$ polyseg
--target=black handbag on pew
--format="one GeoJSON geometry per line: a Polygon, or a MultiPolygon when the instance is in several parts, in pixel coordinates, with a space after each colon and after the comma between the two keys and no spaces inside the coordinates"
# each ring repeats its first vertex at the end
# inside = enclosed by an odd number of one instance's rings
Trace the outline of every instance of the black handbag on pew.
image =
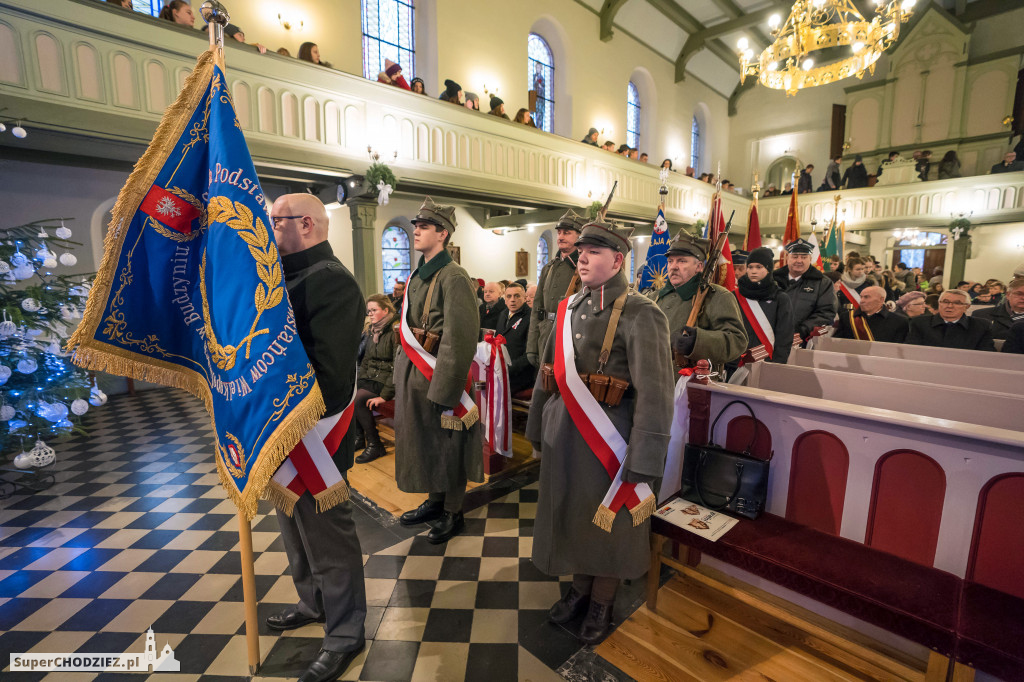
{"type": "Polygon", "coordinates": [[[681,497],[711,510],[731,513],[755,520],[764,510],[766,501],[770,460],[761,460],[750,455],[757,433],[757,420],[749,404],[735,399],[724,406],[712,424],[709,439],[714,439],[715,428],[720,418],[732,405],[739,404],[746,408],[753,420],[752,438],[742,453],[732,451],[711,443],[704,445],[686,444],[683,457],[681,497]]]}

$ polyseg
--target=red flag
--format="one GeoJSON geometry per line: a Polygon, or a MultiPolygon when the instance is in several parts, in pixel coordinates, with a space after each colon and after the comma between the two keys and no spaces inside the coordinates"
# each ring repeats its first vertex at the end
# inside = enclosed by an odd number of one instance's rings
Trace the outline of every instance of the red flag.
{"type": "MultiPolygon", "coordinates": [[[[783,247],[800,238],[800,230],[798,212],[797,193],[794,188],[791,198],[783,241],[783,247]]],[[[785,266],[786,262],[786,252],[784,248],[780,255],[780,262],[781,266],[785,266]]]]}
{"type": "MultiPolygon", "coordinates": [[[[730,245],[727,238],[716,268],[715,282],[731,291],[736,290],[736,280],[730,245]]],[[[720,193],[716,192],[713,198],[712,211],[710,222],[709,237],[713,245],[718,237],[725,228],[724,216],[721,209],[721,198],[720,193]]]]}
{"type": "Polygon", "coordinates": [[[760,231],[757,199],[756,194],[750,208],[748,219],[748,227],[746,236],[743,243],[743,249],[749,252],[755,249],[763,246],[760,231]]]}

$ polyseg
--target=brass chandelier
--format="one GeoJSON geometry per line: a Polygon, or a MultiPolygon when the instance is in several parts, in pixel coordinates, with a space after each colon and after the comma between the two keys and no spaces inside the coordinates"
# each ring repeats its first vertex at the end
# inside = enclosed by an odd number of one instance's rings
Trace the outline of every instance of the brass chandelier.
{"type": "Polygon", "coordinates": [[[853,76],[862,78],[865,70],[873,74],[876,61],[899,37],[901,23],[907,22],[916,0],[875,0],[877,14],[870,22],[866,21],[850,0],[796,0],[786,21],[782,23],[779,15],[773,15],[769,21],[773,42],[755,59],[746,37],[738,42],[738,53],[741,69],[741,84],[749,76],[757,76],[760,82],[767,87],[786,91],[787,95],[793,95],[800,89],[828,84],[853,76]],[[812,54],[822,50],[849,46],[852,54],[822,65],[816,65],[812,54]]]}

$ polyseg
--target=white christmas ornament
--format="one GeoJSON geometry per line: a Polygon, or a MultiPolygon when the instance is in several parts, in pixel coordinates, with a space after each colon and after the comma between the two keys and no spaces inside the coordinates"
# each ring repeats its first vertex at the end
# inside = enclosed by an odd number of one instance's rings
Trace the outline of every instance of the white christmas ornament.
{"type": "Polygon", "coordinates": [[[35,268],[30,264],[26,264],[16,268],[12,273],[17,280],[23,280],[31,278],[35,275],[35,268]]]}
{"type": "Polygon", "coordinates": [[[75,400],[71,403],[71,412],[78,416],[84,415],[89,409],[89,405],[87,401],[79,398],[75,400]]]}
{"type": "Polygon", "coordinates": [[[7,262],[0,260],[0,275],[8,274],[11,270],[10,266],[7,262]]]}
{"type": "Polygon", "coordinates": [[[44,245],[36,252],[35,257],[40,260],[45,260],[48,258],[55,257],[55,254],[49,250],[47,246],[44,245]]]}
{"type": "Polygon", "coordinates": [[[77,262],[77,257],[69,252],[60,255],[59,259],[61,264],[68,267],[74,266],[77,262]]]}
{"type": "Polygon", "coordinates": [[[21,267],[28,263],[28,258],[23,254],[18,251],[11,256],[10,260],[12,266],[16,269],[21,267]]]}
{"type": "Polygon", "coordinates": [[[12,419],[16,415],[16,411],[14,407],[10,405],[4,405],[0,407],[0,421],[6,422],[12,419]]]}
{"type": "Polygon", "coordinates": [[[21,303],[22,309],[28,312],[36,312],[40,309],[40,305],[36,299],[30,297],[24,299],[21,303]]]}
{"type": "Polygon", "coordinates": [[[3,320],[0,324],[0,338],[4,338],[15,335],[17,328],[14,322],[10,319],[4,310],[3,316],[3,320]]]}
{"type": "Polygon", "coordinates": [[[91,392],[90,395],[89,403],[94,406],[103,406],[107,401],[107,395],[97,387],[94,387],[91,392]]]}
{"type": "Polygon", "coordinates": [[[18,362],[17,371],[24,374],[33,374],[38,368],[38,363],[32,358],[24,358],[18,362]]]}
{"type": "Polygon", "coordinates": [[[16,456],[14,463],[16,467],[21,469],[36,468],[40,468],[49,465],[55,461],[55,453],[54,449],[45,444],[46,443],[39,439],[30,452],[23,452],[16,456]]]}
{"type": "Polygon", "coordinates": [[[43,261],[42,266],[51,269],[57,267],[57,261],[53,258],[48,258],[43,261]]]}
{"type": "Polygon", "coordinates": [[[56,229],[55,233],[58,238],[63,239],[69,239],[72,235],[72,231],[68,228],[62,225],[62,226],[56,229]]]}
{"type": "Polygon", "coordinates": [[[55,403],[49,404],[45,415],[40,415],[49,421],[56,423],[63,421],[68,415],[68,407],[62,403],[55,403]]]}
{"type": "Polygon", "coordinates": [[[12,372],[11,368],[5,365],[0,365],[0,385],[5,384],[11,376],[12,372]]]}

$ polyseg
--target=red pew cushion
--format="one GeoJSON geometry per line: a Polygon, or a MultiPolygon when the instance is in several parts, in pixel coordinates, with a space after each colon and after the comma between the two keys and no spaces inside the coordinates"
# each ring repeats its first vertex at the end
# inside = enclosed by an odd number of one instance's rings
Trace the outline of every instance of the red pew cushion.
{"type": "Polygon", "coordinates": [[[1006,593],[977,583],[965,582],[961,603],[959,629],[960,637],[957,646],[957,660],[989,673],[1009,682],[1024,682],[1024,599],[1006,593]]]}

